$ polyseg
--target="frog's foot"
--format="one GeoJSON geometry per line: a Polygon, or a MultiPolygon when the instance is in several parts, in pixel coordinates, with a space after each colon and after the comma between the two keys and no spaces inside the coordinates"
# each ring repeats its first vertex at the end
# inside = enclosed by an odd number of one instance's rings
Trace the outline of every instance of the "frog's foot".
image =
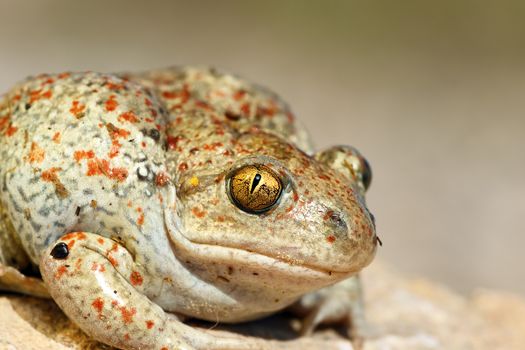
{"type": "Polygon", "coordinates": [[[24,275],[18,270],[10,266],[0,264],[0,290],[16,292],[38,297],[46,298],[50,298],[49,292],[48,292],[44,283],[41,279],[24,275]]]}
{"type": "Polygon", "coordinates": [[[355,349],[362,349],[365,337],[368,333],[369,328],[366,323],[364,318],[363,305],[361,293],[360,282],[357,275],[334,285],[306,295],[291,307],[290,311],[295,313],[304,317],[300,331],[303,336],[309,335],[320,325],[341,325],[345,328],[347,336],[351,339],[355,349]]]}
{"type": "Polygon", "coordinates": [[[111,240],[91,233],[75,232],[64,236],[45,251],[40,266],[43,278],[52,297],[71,320],[75,322],[85,333],[103,343],[123,349],[191,350],[254,349],[270,349],[287,348],[255,338],[216,335],[186,325],[164,311],[143,294],[144,290],[151,282],[143,267],[134,262],[132,255],[122,246],[111,240]]]}

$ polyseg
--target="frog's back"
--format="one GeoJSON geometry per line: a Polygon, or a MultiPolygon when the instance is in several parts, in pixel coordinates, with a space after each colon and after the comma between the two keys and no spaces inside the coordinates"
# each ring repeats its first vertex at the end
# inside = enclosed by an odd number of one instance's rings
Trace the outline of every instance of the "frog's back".
{"type": "Polygon", "coordinates": [[[158,200],[143,200],[157,195],[156,186],[166,182],[163,148],[164,138],[161,132],[165,123],[159,105],[147,90],[136,84],[123,80],[116,76],[93,73],[68,73],[56,75],[44,75],[29,79],[6,94],[0,104],[0,232],[4,263],[16,254],[17,246],[28,254],[33,263],[38,263],[41,251],[63,234],[77,230],[87,230],[117,235],[121,232],[139,232],[158,218],[145,219],[145,212],[150,209],[157,214],[158,200]]]}
{"type": "Polygon", "coordinates": [[[287,105],[272,92],[227,74],[219,73],[213,69],[203,69],[183,67],[148,72],[132,75],[117,75],[93,73],[69,73],[29,78],[8,92],[0,102],[0,239],[5,258],[0,252],[0,263],[5,263],[14,256],[25,257],[19,250],[24,250],[33,263],[37,264],[41,253],[47,246],[66,233],[79,230],[94,232],[120,240],[128,240],[127,245],[139,247],[143,241],[150,242],[155,250],[163,250],[164,238],[162,219],[163,189],[177,174],[178,169],[170,169],[171,160],[184,151],[176,143],[192,127],[192,123],[180,123],[180,118],[192,118],[194,110],[207,114],[219,129],[227,128],[237,134],[249,131],[254,127],[283,137],[308,152],[311,148],[307,133],[296,122],[287,105]]]}

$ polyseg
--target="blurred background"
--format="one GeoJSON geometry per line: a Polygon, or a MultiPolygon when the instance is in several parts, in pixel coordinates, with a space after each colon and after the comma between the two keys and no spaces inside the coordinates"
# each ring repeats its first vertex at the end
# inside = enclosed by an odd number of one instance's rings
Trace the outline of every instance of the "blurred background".
{"type": "Polygon", "coordinates": [[[452,0],[448,1],[192,1],[0,1],[0,92],[4,92],[16,82],[32,74],[73,70],[117,71],[155,68],[178,64],[212,64],[272,88],[287,100],[296,114],[309,128],[319,149],[334,144],[351,144],[359,148],[372,164],[375,176],[368,197],[369,206],[377,217],[379,234],[384,244],[377,256],[410,277],[431,277],[465,293],[479,287],[504,289],[525,294],[525,1],[452,0]]]}

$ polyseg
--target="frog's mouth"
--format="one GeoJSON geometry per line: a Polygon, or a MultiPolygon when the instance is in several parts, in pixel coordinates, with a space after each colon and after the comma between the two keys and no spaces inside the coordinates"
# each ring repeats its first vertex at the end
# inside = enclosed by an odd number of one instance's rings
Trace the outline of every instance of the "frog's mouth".
{"type": "Polygon", "coordinates": [[[358,271],[351,270],[347,271],[340,271],[320,266],[316,266],[312,264],[308,264],[303,261],[287,258],[283,255],[281,256],[265,254],[249,249],[211,244],[203,242],[195,242],[188,239],[180,228],[181,224],[179,219],[165,211],[165,225],[173,248],[177,255],[187,255],[193,258],[198,257],[204,262],[227,265],[236,264],[255,271],[260,270],[270,270],[276,274],[292,275],[301,278],[324,280],[331,283],[341,280],[357,273],[358,271]]]}

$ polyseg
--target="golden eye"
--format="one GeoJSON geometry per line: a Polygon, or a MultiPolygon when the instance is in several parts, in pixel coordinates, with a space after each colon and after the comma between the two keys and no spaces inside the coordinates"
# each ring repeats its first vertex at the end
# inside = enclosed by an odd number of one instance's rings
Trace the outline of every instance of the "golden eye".
{"type": "Polygon", "coordinates": [[[282,191],[282,184],[280,178],[269,168],[263,165],[247,165],[236,170],[231,176],[229,182],[229,193],[232,200],[240,209],[249,213],[261,213],[268,210],[278,201],[282,191]]]}

